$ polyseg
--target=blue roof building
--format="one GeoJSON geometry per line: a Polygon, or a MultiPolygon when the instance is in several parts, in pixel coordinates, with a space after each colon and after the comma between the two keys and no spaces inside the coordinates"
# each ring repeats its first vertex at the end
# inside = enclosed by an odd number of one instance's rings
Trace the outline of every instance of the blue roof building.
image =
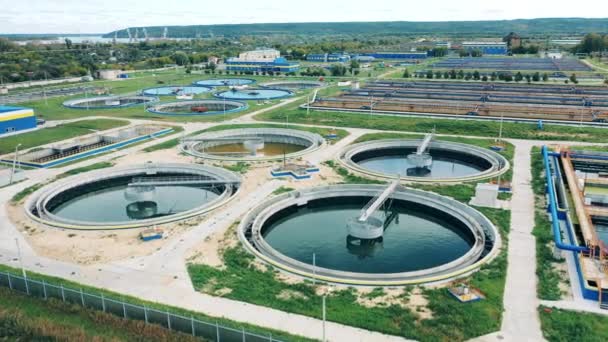
{"type": "Polygon", "coordinates": [[[279,72],[284,73],[295,72],[299,70],[299,64],[287,61],[284,57],[281,57],[279,51],[270,49],[258,50],[244,52],[237,57],[228,58],[225,62],[226,66],[226,70],[231,71],[258,72],[279,72]]]}
{"type": "Polygon", "coordinates": [[[0,136],[4,134],[10,133],[23,130],[31,129],[36,127],[36,118],[34,114],[34,110],[30,108],[7,106],[0,106],[0,136]]]}

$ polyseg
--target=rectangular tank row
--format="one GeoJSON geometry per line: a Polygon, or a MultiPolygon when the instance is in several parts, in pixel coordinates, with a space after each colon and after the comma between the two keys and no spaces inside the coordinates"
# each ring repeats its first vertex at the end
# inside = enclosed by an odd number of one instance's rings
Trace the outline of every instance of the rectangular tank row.
{"type": "MultiPolygon", "coordinates": [[[[102,153],[146,140],[172,132],[173,128],[160,125],[140,125],[118,130],[75,139],[71,141],[48,147],[36,148],[19,155],[17,159],[19,165],[40,168],[46,168],[55,166],[97,154],[102,153]]],[[[7,163],[12,163],[14,159],[14,155],[6,155],[0,161],[7,163]]]]}

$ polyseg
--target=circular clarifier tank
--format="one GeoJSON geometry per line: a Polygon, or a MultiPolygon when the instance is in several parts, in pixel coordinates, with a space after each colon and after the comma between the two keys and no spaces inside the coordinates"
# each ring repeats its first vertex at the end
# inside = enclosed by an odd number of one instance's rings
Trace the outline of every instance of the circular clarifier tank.
{"type": "Polygon", "coordinates": [[[241,86],[253,84],[256,81],[252,79],[236,78],[222,78],[220,79],[210,79],[194,82],[194,84],[200,86],[214,87],[218,87],[229,86],[227,87],[236,86],[241,86]]]}
{"type": "Polygon", "coordinates": [[[103,96],[99,97],[82,98],[65,101],[62,106],[74,109],[104,109],[123,108],[158,101],[158,97],[148,96],[103,96]]]}
{"type": "Polygon", "coordinates": [[[325,84],[324,82],[316,81],[276,81],[272,82],[268,82],[261,84],[261,86],[271,88],[282,89],[286,89],[294,91],[299,90],[316,88],[324,86],[325,84]]]}
{"type": "Polygon", "coordinates": [[[186,140],[181,146],[183,151],[196,157],[215,160],[232,161],[263,161],[296,158],[320,148],[325,141],[320,135],[305,131],[299,130],[276,128],[244,128],[210,132],[206,132],[186,140]]]}
{"type": "Polygon", "coordinates": [[[350,223],[360,217],[362,208],[387,186],[349,185],[334,186],[307,189],[282,195],[277,199],[262,204],[249,213],[241,225],[240,234],[247,247],[264,260],[286,271],[331,282],[367,285],[385,285],[430,282],[455,277],[475,269],[495,255],[499,239],[496,229],[487,218],[472,208],[450,199],[423,191],[398,188],[378,211],[373,213],[371,219],[380,223],[383,231],[381,236],[370,239],[351,235],[350,223]]]}
{"type": "Polygon", "coordinates": [[[232,89],[214,94],[214,96],[227,99],[234,100],[267,100],[283,98],[288,97],[293,95],[292,91],[284,89],[258,88],[254,88],[240,89],[232,88],[232,89]]]}
{"type": "Polygon", "coordinates": [[[78,229],[111,229],[147,226],[170,222],[200,214],[211,210],[228,201],[239,188],[240,177],[224,169],[188,164],[145,164],[145,165],[102,170],[68,178],[61,182],[53,183],[34,194],[26,204],[28,212],[33,219],[55,226],[78,229]]]}
{"type": "Polygon", "coordinates": [[[500,154],[485,148],[466,144],[444,141],[432,141],[424,153],[417,155],[417,149],[423,140],[408,140],[388,139],[360,143],[349,146],[342,151],[339,156],[340,162],[350,169],[365,175],[383,179],[392,179],[398,176],[405,180],[433,182],[441,181],[452,182],[471,181],[496,176],[507,171],[510,163],[500,154]]]}
{"type": "Polygon", "coordinates": [[[207,115],[211,115],[238,112],[247,109],[248,105],[244,102],[228,100],[201,100],[181,101],[157,103],[148,107],[147,110],[152,113],[166,115],[184,115],[188,116],[207,115]]]}
{"type": "Polygon", "coordinates": [[[209,92],[213,89],[211,87],[197,86],[163,86],[161,87],[148,88],[141,91],[143,95],[158,96],[167,96],[190,95],[196,95],[209,92]]]}

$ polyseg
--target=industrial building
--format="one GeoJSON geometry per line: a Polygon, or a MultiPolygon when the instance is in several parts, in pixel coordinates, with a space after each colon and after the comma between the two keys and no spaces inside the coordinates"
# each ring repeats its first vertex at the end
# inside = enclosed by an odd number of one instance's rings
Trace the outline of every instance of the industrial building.
{"type": "Polygon", "coordinates": [[[343,63],[348,62],[352,59],[349,55],[340,53],[327,53],[323,54],[309,54],[305,57],[307,61],[320,62],[341,62],[343,63]]]}
{"type": "Polygon", "coordinates": [[[268,49],[243,52],[237,57],[228,58],[225,63],[227,71],[272,72],[279,72],[284,73],[295,72],[299,70],[299,63],[288,62],[285,58],[280,56],[279,50],[268,49]]]}
{"type": "Polygon", "coordinates": [[[36,118],[33,109],[29,108],[20,107],[4,106],[0,106],[0,135],[18,131],[32,129],[36,127],[36,118]]]}
{"type": "Polygon", "coordinates": [[[428,56],[427,52],[375,52],[371,53],[363,53],[358,56],[371,57],[376,59],[380,59],[401,60],[422,59],[426,59],[428,56]]]}
{"type": "Polygon", "coordinates": [[[508,50],[507,43],[503,42],[463,42],[462,47],[465,51],[469,51],[479,50],[484,55],[506,55],[508,50]]]}

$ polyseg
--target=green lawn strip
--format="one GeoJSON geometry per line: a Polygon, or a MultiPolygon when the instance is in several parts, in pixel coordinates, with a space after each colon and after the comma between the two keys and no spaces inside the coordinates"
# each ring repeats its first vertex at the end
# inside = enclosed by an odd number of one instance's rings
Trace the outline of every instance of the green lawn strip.
{"type": "Polygon", "coordinates": [[[46,341],[56,340],[101,341],[198,341],[194,337],[166,329],[160,326],[142,324],[142,322],[125,319],[109,314],[81,307],[77,305],[65,303],[55,299],[44,300],[32,297],[4,288],[0,288],[0,335],[10,339],[46,341]]]}
{"type": "MultiPolygon", "coordinates": [[[[445,289],[425,289],[424,292],[429,301],[429,309],[433,311],[433,318],[419,321],[415,312],[397,305],[370,308],[357,304],[356,291],[350,288],[333,292],[327,298],[327,319],[343,324],[424,341],[460,341],[499,330],[502,318],[504,285],[506,276],[506,265],[507,236],[510,224],[510,212],[505,210],[482,208],[477,208],[489,218],[498,228],[503,240],[500,254],[496,259],[468,278],[470,284],[483,292],[487,298],[479,302],[463,304],[454,299],[445,289]]],[[[316,294],[314,285],[310,281],[294,284],[288,284],[276,279],[277,270],[268,269],[264,271],[251,265],[255,258],[240,246],[224,249],[222,255],[226,267],[221,269],[202,264],[189,264],[188,268],[194,287],[201,292],[270,307],[284,311],[321,318],[321,296],[316,294]]],[[[381,182],[358,177],[351,182],[381,183],[381,182]]],[[[468,200],[473,193],[467,189],[465,194],[456,197],[468,200]]],[[[341,174],[340,167],[331,161],[324,163],[334,168],[341,174]]],[[[458,184],[448,191],[463,191],[458,184]]],[[[344,181],[349,183],[349,172],[345,170],[344,181]]],[[[447,189],[450,187],[436,186],[431,189],[447,189]]]]}
{"type": "MultiPolygon", "coordinates": [[[[311,110],[308,116],[304,109],[292,109],[294,110],[275,111],[263,113],[254,117],[258,120],[284,122],[288,116],[289,123],[294,123],[335,127],[350,127],[398,131],[429,133],[434,127],[437,134],[444,134],[474,136],[495,138],[499,136],[500,123],[495,121],[467,120],[412,117],[406,117],[395,115],[371,115],[344,112],[322,111],[311,110]]],[[[557,140],[605,143],[608,139],[608,130],[603,128],[571,126],[545,124],[543,130],[539,130],[536,123],[523,123],[503,122],[503,138],[509,138],[535,140],[557,140]]]]}
{"type": "Polygon", "coordinates": [[[70,176],[90,171],[95,170],[111,167],[115,164],[115,163],[103,161],[105,162],[100,162],[96,163],[86,166],[72,169],[65,172],[56,176],[56,179],[64,178],[70,176]]]}
{"type": "Polygon", "coordinates": [[[123,120],[105,119],[97,119],[95,120],[84,120],[63,124],[53,127],[45,128],[35,131],[15,135],[0,139],[0,154],[4,154],[13,152],[17,144],[22,144],[21,151],[38,146],[93,133],[96,131],[101,131],[129,125],[129,122],[123,120]]]}
{"type": "MultiPolygon", "coordinates": [[[[256,333],[262,336],[267,336],[271,333],[273,338],[286,341],[306,342],[315,340],[302,337],[276,330],[268,329],[245,323],[238,322],[224,318],[205,315],[205,314],[172,306],[144,300],[134,297],[99,288],[78,283],[73,281],[29,271],[27,271],[28,278],[40,281],[44,280],[47,284],[62,285],[67,288],[78,290],[81,289],[86,293],[100,296],[102,294],[108,299],[121,300],[128,303],[175,314],[200,320],[206,322],[213,323],[217,322],[221,325],[235,329],[240,330],[244,328],[246,332],[256,333]]],[[[0,271],[9,272],[16,275],[20,275],[20,270],[4,265],[0,264],[0,271]]]]}
{"type": "Polygon", "coordinates": [[[15,194],[11,199],[11,203],[13,204],[17,204],[18,203],[26,197],[39,189],[47,183],[37,183],[24,189],[15,194]]]}
{"type": "Polygon", "coordinates": [[[539,310],[543,335],[549,342],[566,342],[577,341],[602,342],[608,340],[608,316],[605,316],[596,314],[579,312],[541,306],[539,310]]]}
{"type": "Polygon", "coordinates": [[[532,185],[535,196],[535,225],[533,230],[533,234],[536,239],[536,258],[537,264],[536,269],[537,281],[537,294],[540,299],[547,300],[559,300],[562,296],[562,291],[560,288],[560,283],[569,281],[563,278],[554,264],[561,263],[565,261],[556,259],[553,256],[554,240],[551,223],[546,212],[546,181],[544,171],[544,165],[540,147],[533,147],[531,157],[532,185]]]}
{"type": "Polygon", "coordinates": [[[275,189],[272,193],[274,195],[279,195],[285,193],[290,192],[296,189],[288,187],[282,186],[278,187],[280,188],[275,189]]]}

